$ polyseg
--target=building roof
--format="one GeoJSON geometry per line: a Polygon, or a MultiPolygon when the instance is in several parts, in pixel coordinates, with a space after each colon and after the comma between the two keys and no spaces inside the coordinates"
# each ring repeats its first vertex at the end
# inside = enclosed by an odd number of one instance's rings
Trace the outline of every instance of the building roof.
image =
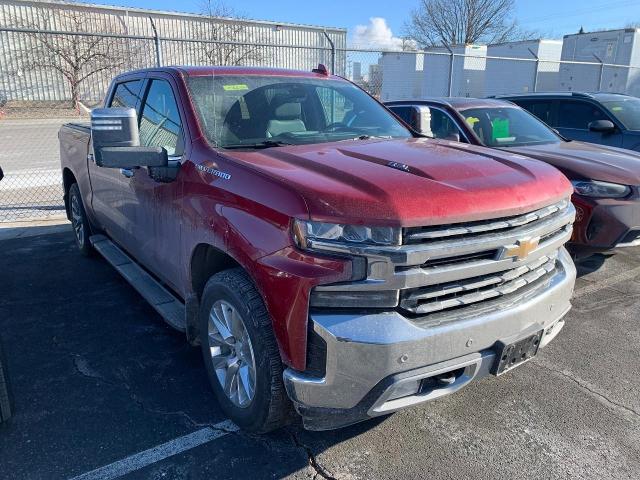
{"type": "MultiPolygon", "coordinates": [[[[67,5],[69,8],[82,9],[101,10],[108,12],[136,13],[143,15],[147,15],[178,17],[186,18],[201,19],[208,16],[202,14],[181,12],[177,11],[155,10],[132,7],[127,7],[108,5],[65,1],[55,0],[9,0],[9,3],[24,4],[31,4],[35,6],[50,5],[58,7],[67,5]]],[[[347,30],[346,28],[280,22],[269,20],[260,20],[243,18],[215,17],[222,21],[228,21],[278,26],[295,28],[299,28],[333,32],[346,34],[347,30]]]]}

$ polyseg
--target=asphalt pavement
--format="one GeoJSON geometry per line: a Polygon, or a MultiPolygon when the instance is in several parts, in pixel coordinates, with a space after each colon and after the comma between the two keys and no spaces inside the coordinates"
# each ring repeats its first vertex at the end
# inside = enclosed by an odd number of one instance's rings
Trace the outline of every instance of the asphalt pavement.
{"type": "Polygon", "coordinates": [[[0,241],[0,333],[7,352],[15,402],[15,417],[0,429],[0,479],[223,479],[302,478],[377,479],[640,479],[640,378],[638,374],[640,347],[640,249],[630,249],[612,257],[596,256],[582,263],[573,307],[562,334],[532,361],[499,378],[487,378],[451,396],[385,418],[330,432],[306,432],[298,424],[264,437],[239,432],[221,413],[209,388],[198,349],[188,346],[182,335],[171,330],[104,260],[79,256],[70,231],[41,227],[38,234],[0,241]]]}

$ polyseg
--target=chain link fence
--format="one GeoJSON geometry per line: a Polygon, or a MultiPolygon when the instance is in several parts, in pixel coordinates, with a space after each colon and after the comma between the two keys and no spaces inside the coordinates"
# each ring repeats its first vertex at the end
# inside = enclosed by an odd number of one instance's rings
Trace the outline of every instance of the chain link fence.
{"type": "Polygon", "coordinates": [[[0,183],[0,223],[44,218],[64,214],[57,133],[61,125],[69,121],[87,121],[90,109],[100,104],[112,77],[124,71],[161,65],[230,65],[263,66],[309,70],[323,63],[336,73],[353,81],[381,101],[406,100],[438,96],[482,97],[510,93],[554,91],[610,91],[640,95],[640,69],[599,63],[549,61],[535,58],[512,58],[488,56],[485,49],[456,51],[442,48],[431,51],[405,52],[335,48],[327,35],[327,46],[213,40],[73,32],[0,27],[0,161],[5,177],[0,183]]]}

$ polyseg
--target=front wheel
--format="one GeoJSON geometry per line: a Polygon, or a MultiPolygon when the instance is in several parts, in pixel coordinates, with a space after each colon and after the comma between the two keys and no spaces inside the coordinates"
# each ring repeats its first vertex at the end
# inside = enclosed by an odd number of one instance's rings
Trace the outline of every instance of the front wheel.
{"type": "Polygon", "coordinates": [[[211,277],[205,286],[200,307],[200,341],[208,377],[221,408],[231,420],[246,431],[263,433],[285,426],[292,417],[292,406],[286,394],[282,377],[283,368],[275,338],[272,329],[271,320],[263,301],[248,275],[240,267],[218,273],[211,277]]]}

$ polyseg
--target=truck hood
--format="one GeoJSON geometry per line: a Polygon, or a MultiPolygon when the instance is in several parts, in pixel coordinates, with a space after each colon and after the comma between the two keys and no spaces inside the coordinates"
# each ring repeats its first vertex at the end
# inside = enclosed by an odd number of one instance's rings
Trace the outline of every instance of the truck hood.
{"type": "Polygon", "coordinates": [[[515,154],[465,144],[427,139],[338,141],[326,144],[277,147],[255,151],[224,151],[224,155],[272,177],[298,192],[305,199],[311,219],[327,222],[403,226],[418,226],[478,220],[520,214],[568,197],[572,190],[570,183],[554,168],[515,154]]]}
{"type": "Polygon", "coordinates": [[[516,147],[505,149],[505,151],[514,152],[544,161],[558,168],[571,179],[590,179],[618,183],[628,185],[640,185],[640,154],[629,150],[576,141],[522,147],[516,147]]]}

